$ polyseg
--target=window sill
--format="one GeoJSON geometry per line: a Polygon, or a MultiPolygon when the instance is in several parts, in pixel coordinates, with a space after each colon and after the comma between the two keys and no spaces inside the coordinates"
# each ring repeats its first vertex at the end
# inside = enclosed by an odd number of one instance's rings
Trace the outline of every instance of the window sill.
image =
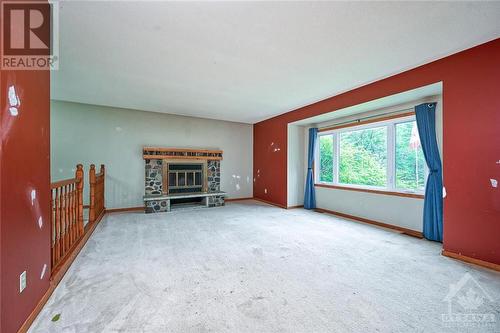
{"type": "Polygon", "coordinates": [[[381,190],[368,189],[345,186],[332,185],[317,183],[314,184],[315,187],[319,187],[335,189],[364,192],[378,194],[395,196],[421,199],[425,198],[423,194],[410,193],[381,190]]]}

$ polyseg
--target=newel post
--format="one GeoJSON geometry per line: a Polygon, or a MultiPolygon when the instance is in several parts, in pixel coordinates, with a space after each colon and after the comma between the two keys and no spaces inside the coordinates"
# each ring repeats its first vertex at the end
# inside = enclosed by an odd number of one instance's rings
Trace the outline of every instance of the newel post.
{"type": "Polygon", "coordinates": [[[78,218],[77,223],[78,227],[78,233],[79,235],[83,235],[84,231],[83,218],[83,194],[84,178],[83,165],[78,163],[77,168],[75,173],[75,177],[77,180],[77,197],[78,203],[77,207],[78,211],[78,218]]]}
{"type": "Polygon", "coordinates": [[[95,220],[95,189],[96,177],[95,166],[96,165],[92,164],[90,165],[89,176],[90,192],[89,213],[89,224],[94,222],[95,220]]]}

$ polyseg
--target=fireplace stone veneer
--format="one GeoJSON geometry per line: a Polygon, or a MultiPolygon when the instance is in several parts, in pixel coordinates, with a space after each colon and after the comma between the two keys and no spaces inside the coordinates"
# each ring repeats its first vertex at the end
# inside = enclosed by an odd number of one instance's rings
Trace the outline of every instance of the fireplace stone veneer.
{"type": "Polygon", "coordinates": [[[145,195],[157,195],[162,194],[162,168],[163,164],[161,159],[153,159],[149,160],[145,160],[145,195]]]}
{"type": "Polygon", "coordinates": [[[186,201],[192,201],[197,207],[214,207],[223,206],[225,203],[224,199],[226,194],[220,190],[220,185],[221,173],[220,168],[222,157],[222,151],[206,150],[196,150],[172,148],[157,148],[145,147],[143,150],[143,155],[145,162],[145,191],[144,200],[146,213],[167,212],[176,207],[181,207],[186,206],[186,201]],[[191,191],[189,190],[187,176],[183,174],[182,180],[177,180],[180,184],[175,185],[186,185],[187,188],[182,192],[169,193],[168,180],[169,165],[178,165],[203,164],[203,188],[191,191]],[[179,202],[183,204],[175,204],[179,202]]]}

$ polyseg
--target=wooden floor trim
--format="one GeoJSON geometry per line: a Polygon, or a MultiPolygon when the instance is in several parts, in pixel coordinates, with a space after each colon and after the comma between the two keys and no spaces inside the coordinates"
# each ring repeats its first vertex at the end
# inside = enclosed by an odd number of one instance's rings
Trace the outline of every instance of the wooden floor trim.
{"type": "Polygon", "coordinates": [[[417,231],[410,229],[389,224],[368,219],[360,217],[339,212],[325,209],[317,208],[316,211],[322,213],[327,213],[341,217],[349,219],[358,221],[364,223],[370,224],[389,229],[417,238],[423,238],[422,232],[417,231]]]}
{"type": "Polygon", "coordinates": [[[286,206],[272,202],[262,199],[254,197],[253,200],[259,201],[267,204],[275,206],[280,208],[287,209],[287,206],[286,206]]]}
{"type": "Polygon", "coordinates": [[[50,297],[57,286],[57,283],[53,283],[51,280],[49,283],[49,287],[35,307],[28,317],[19,329],[17,333],[23,333],[27,332],[31,325],[34,321],[43,308],[50,297]]]}
{"type": "Polygon", "coordinates": [[[442,255],[447,257],[471,264],[477,265],[483,267],[494,270],[500,272],[500,265],[486,261],[470,257],[457,253],[449,251],[443,249],[442,251],[442,255]]]}
{"type": "Polygon", "coordinates": [[[294,206],[288,206],[287,209],[293,209],[302,208],[305,206],[301,205],[296,205],[294,206]]]}
{"type": "Polygon", "coordinates": [[[105,213],[112,213],[123,212],[140,211],[144,211],[144,206],[140,206],[136,207],[128,207],[120,208],[106,209],[105,213]]]}
{"type": "Polygon", "coordinates": [[[38,315],[69,268],[83,247],[86,243],[105,214],[104,211],[96,220],[95,222],[90,225],[89,224],[85,227],[86,231],[83,236],[80,240],[75,246],[63,263],[57,267],[55,271],[51,273],[52,275],[49,282],[49,287],[45,293],[20,328],[19,327],[18,333],[23,333],[27,332],[31,325],[38,315]]]}
{"type": "Polygon", "coordinates": [[[225,202],[233,202],[238,201],[251,200],[255,198],[251,197],[246,197],[244,198],[229,198],[225,199],[225,202]]]}

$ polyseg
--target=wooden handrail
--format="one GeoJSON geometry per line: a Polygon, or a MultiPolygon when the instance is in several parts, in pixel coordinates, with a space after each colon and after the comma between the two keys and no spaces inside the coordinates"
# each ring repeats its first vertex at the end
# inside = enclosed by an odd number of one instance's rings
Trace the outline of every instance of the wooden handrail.
{"type": "Polygon", "coordinates": [[[58,181],[51,184],[51,273],[52,277],[60,275],[68,266],[82,246],[105,212],[104,203],[104,188],[105,170],[104,165],[101,165],[100,172],[96,174],[94,165],[91,165],[89,173],[90,194],[89,217],[89,222],[86,226],[84,225],[83,214],[84,207],[83,202],[84,172],[82,164],[78,164],[75,173],[75,178],[67,179],[58,181]]]}
{"type": "Polygon", "coordinates": [[[75,174],[75,178],[58,181],[51,184],[51,257],[52,271],[62,264],[70,253],[73,247],[83,235],[83,174],[83,166],[78,163],[75,174]]]}
{"type": "Polygon", "coordinates": [[[71,178],[73,179],[68,179],[62,180],[52,183],[51,184],[51,189],[52,189],[65,186],[65,185],[69,185],[78,182],[78,179],[76,178],[71,178]]]}

